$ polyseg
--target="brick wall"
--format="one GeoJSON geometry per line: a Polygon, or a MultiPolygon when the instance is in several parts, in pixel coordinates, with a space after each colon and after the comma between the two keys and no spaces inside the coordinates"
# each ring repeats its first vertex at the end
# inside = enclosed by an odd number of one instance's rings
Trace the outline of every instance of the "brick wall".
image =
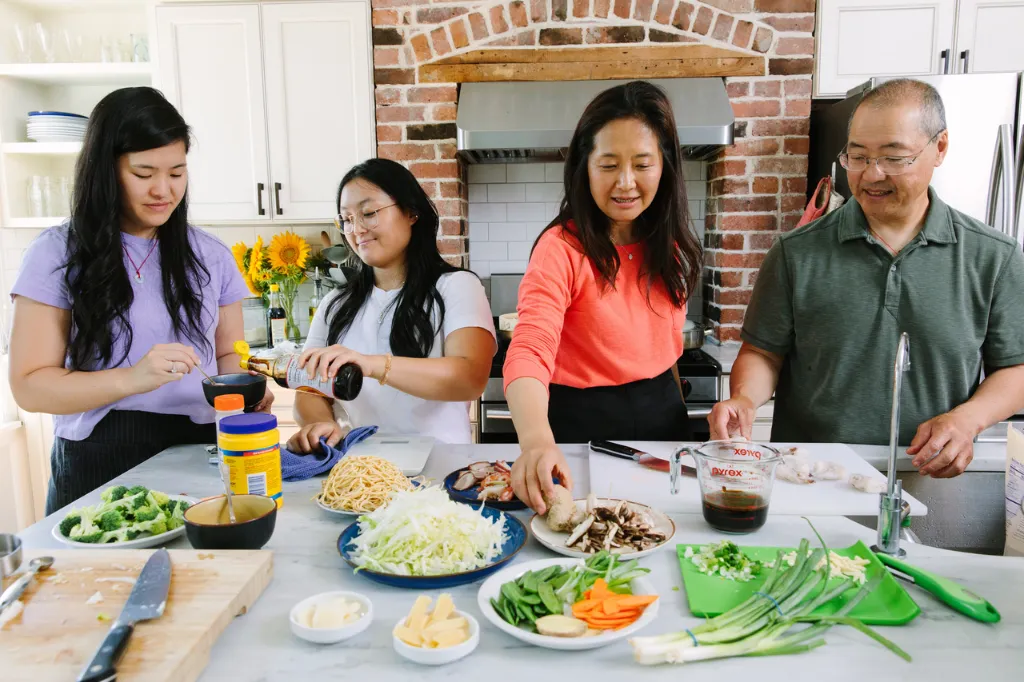
{"type": "Polygon", "coordinates": [[[458,85],[418,83],[416,67],[440,58],[484,47],[529,47],[696,42],[725,46],[768,57],[769,74],[765,77],[726,79],[736,119],[736,143],[709,164],[705,226],[704,308],[722,341],[736,341],[758,267],[776,235],[794,226],[805,202],[815,0],[505,0],[489,2],[433,2],[429,0],[372,0],[378,155],[403,162],[415,173],[436,203],[442,218],[441,250],[452,262],[469,263],[467,171],[456,161],[455,125],[458,85]]]}

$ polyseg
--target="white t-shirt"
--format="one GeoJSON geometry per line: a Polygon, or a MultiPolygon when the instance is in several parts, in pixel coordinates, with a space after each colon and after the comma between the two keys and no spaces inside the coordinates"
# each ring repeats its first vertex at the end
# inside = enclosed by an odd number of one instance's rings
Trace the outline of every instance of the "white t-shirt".
{"type": "MultiPolygon", "coordinates": [[[[471,443],[471,434],[469,414],[470,403],[427,400],[404,393],[390,386],[381,386],[376,379],[364,377],[362,389],[353,401],[339,401],[354,426],[378,425],[384,434],[427,435],[445,443],[471,443]]],[[[485,329],[495,336],[493,319],[483,286],[477,277],[468,271],[441,274],[436,285],[445,305],[443,328],[435,336],[429,358],[443,357],[444,339],[458,329],[474,327],[485,329]]],[[[391,352],[390,338],[395,308],[393,304],[401,290],[385,291],[375,287],[338,344],[367,355],[383,355],[391,352]]],[[[305,348],[319,348],[327,346],[329,329],[325,316],[331,302],[342,293],[337,289],[325,297],[312,320],[305,348]]],[[[436,328],[439,310],[434,304],[432,316],[436,328]]]]}

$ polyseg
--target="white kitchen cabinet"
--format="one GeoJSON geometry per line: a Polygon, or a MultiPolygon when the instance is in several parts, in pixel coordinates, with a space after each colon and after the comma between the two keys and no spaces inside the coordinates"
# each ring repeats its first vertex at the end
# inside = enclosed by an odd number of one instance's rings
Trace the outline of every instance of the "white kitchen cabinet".
{"type": "Polygon", "coordinates": [[[272,184],[275,190],[275,213],[288,220],[329,218],[337,213],[335,197],[339,180],[352,165],[375,155],[374,136],[373,94],[367,30],[368,5],[361,2],[335,2],[329,3],[273,4],[262,6],[264,65],[267,94],[267,122],[272,184]]]}
{"type": "Polygon", "coordinates": [[[159,64],[159,86],[169,100],[176,105],[192,129],[194,141],[189,157],[189,192],[190,214],[193,220],[267,219],[268,158],[259,12],[257,5],[221,5],[217,6],[162,6],[157,9],[159,64]]]}
{"type": "Polygon", "coordinates": [[[159,66],[158,84],[192,127],[196,145],[190,159],[190,215],[196,221],[329,221],[335,214],[336,185],[350,166],[375,154],[374,105],[369,42],[369,3],[362,0],[334,2],[278,3],[215,5],[164,5],[157,8],[159,66]]]}
{"type": "Polygon", "coordinates": [[[957,0],[830,0],[818,4],[816,37],[817,41],[814,88],[817,97],[844,97],[847,91],[874,76],[904,75],[909,76],[953,72],[953,48],[957,0]]]}
{"type": "Polygon", "coordinates": [[[1024,27],[1024,0],[960,0],[957,21],[956,58],[956,72],[980,73],[1024,70],[1024,42],[1021,38],[1021,32],[1024,27]]]}

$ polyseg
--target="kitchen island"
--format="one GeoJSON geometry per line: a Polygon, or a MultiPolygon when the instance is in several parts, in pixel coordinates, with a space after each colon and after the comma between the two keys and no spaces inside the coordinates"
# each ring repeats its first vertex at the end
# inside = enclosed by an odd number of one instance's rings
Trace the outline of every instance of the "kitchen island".
{"type": "MultiPolygon", "coordinates": [[[[826,634],[827,646],[796,656],[737,659],[696,664],[647,668],[634,664],[630,646],[622,641],[591,652],[566,653],[528,646],[488,625],[475,605],[479,583],[453,588],[455,603],[481,621],[480,647],[467,659],[439,668],[420,667],[401,658],[392,650],[391,626],[409,610],[417,592],[382,586],[354,574],[338,555],[335,541],[350,520],[323,513],[310,499],[320,488],[320,479],[284,485],[284,505],[267,548],[274,551],[274,580],[247,614],[235,619],[215,644],[202,681],[309,680],[366,680],[396,682],[412,679],[552,680],[567,676],[595,679],[716,680],[720,679],[849,681],[876,680],[982,680],[989,682],[1020,679],[1024,666],[1024,559],[967,555],[916,545],[905,545],[910,562],[954,579],[991,600],[1002,613],[1002,622],[990,626],[967,619],[913,586],[907,588],[923,613],[907,626],[881,629],[915,658],[908,664],[860,634],[838,627],[826,634]],[[368,630],[351,640],[333,645],[313,645],[295,638],[289,630],[288,612],[297,602],[316,593],[340,589],[356,590],[371,598],[376,615],[368,630]]],[[[169,492],[201,497],[218,494],[222,486],[202,446],[172,448],[118,478],[114,483],[149,486],[169,492]]],[[[670,548],[640,561],[652,570],[650,577],[662,600],[659,616],[643,635],[678,631],[700,621],[689,615],[675,553],[670,548]]],[[[516,456],[516,445],[436,446],[423,474],[436,481],[472,461],[516,456]]],[[[770,516],[765,528],[742,538],[742,543],[770,546],[793,545],[811,532],[799,517],[770,516]]],[[[824,516],[811,519],[830,545],[843,548],[860,539],[871,545],[875,533],[845,518],[824,516]]],[[[723,539],[697,515],[672,515],[678,528],[676,542],[701,543],[723,539]]],[[[64,515],[62,510],[20,533],[28,550],[63,547],[49,533],[64,515]]],[[[566,448],[578,496],[589,491],[589,467],[582,449],[566,448]]],[[[531,538],[515,562],[553,556],[531,538]]],[[[97,490],[75,506],[99,499],[97,490]]],[[[188,549],[183,537],[168,547],[188,549]]]]}

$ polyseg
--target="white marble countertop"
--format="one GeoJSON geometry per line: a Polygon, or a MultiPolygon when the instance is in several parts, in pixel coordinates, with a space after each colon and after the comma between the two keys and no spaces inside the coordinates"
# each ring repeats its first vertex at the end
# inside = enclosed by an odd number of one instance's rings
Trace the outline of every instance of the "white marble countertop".
{"type": "MultiPolygon", "coordinates": [[[[564,653],[528,646],[488,626],[476,607],[477,583],[452,589],[456,604],[476,616],[483,626],[479,648],[463,661],[439,668],[420,667],[399,657],[392,649],[390,628],[410,607],[417,593],[383,586],[354,575],[337,554],[336,539],[348,522],[319,511],[310,499],[321,483],[317,479],[286,485],[276,531],[266,548],[275,551],[274,580],[247,615],[237,618],[218,640],[201,680],[238,682],[306,679],[399,682],[415,678],[428,680],[483,679],[489,682],[557,679],[556,666],[565,674],[600,680],[615,678],[654,680],[717,680],[741,677],[768,681],[861,682],[867,676],[873,680],[912,681],[972,679],[988,681],[1019,680],[1024,668],[1024,559],[960,554],[918,545],[908,545],[909,561],[958,581],[991,600],[1004,616],[998,625],[986,625],[962,617],[917,588],[907,587],[923,613],[908,626],[883,628],[883,632],[911,654],[915,662],[907,664],[862,635],[840,627],[827,633],[827,645],[805,655],[693,663],[683,671],[671,666],[644,669],[633,662],[629,645],[623,641],[586,653],[564,653]],[[288,611],[299,600],[319,592],[346,588],[366,594],[374,603],[375,619],[366,632],[341,644],[318,646],[296,639],[289,631],[288,611]]],[[[218,494],[221,485],[201,446],[170,449],[118,478],[117,483],[149,485],[168,492],[204,496],[218,494]]],[[[659,617],[643,634],[671,633],[699,622],[688,614],[677,560],[669,549],[643,560],[663,600],[659,617]]],[[[438,446],[423,473],[439,481],[445,474],[474,460],[514,456],[518,446],[438,446]]],[[[743,544],[789,546],[810,535],[806,523],[796,517],[770,517],[766,527],[741,539],[743,544]]],[[[841,517],[816,517],[812,521],[832,546],[847,546],[859,539],[871,543],[874,532],[841,517]]],[[[721,539],[698,515],[677,515],[679,542],[703,542],[721,539]]],[[[28,548],[60,547],[49,534],[59,512],[20,534],[28,548]]],[[[570,460],[578,494],[589,490],[588,460],[574,455],[570,460]]],[[[549,553],[531,539],[516,561],[550,557],[549,553]]],[[[188,548],[184,537],[170,547],[188,548]]],[[[84,500],[98,498],[98,490],[84,500]]]]}
{"type": "MultiPolygon", "coordinates": [[[[974,445],[974,459],[968,468],[968,472],[1005,472],[1006,462],[1006,443],[980,443],[974,445]]],[[[721,364],[723,376],[730,373],[741,346],[739,343],[730,343],[722,345],[709,341],[703,345],[702,349],[721,364]]],[[[888,457],[888,446],[864,445],[851,445],[857,452],[879,470],[883,472],[887,471],[888,457]]],[[[911,463],[911,458],[906,455],[904,447],[898,456],[897,470],[901,472],[917,472],[911,463]]]]}

